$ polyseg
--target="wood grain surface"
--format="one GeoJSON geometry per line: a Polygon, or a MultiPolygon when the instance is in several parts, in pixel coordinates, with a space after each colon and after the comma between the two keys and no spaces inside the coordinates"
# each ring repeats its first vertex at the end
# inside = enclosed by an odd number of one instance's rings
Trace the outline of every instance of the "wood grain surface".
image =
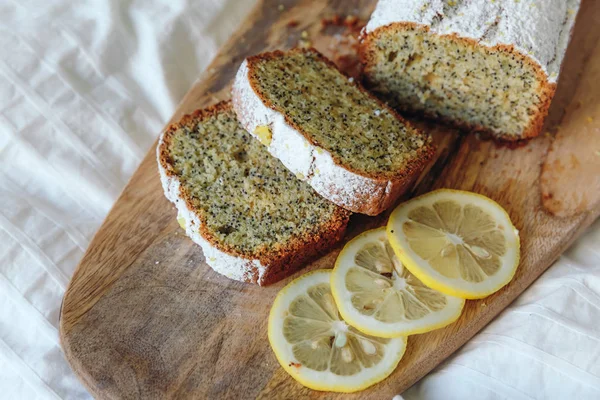
{"type": "MultiPolygon", "coordinates": [[[[594,56],[587,62],[578,83],[574,101],[569,105],[565,117],[562,121],[544,163],[540,180],[543,203],[547,210],[558,217],[570,217],[594,208],[600,204],[600,122],[600,92],[598,88],[600,80],[600,57],[594,56]],[[565,185],[570,190],[564,190],[565,185]]],[[[593,51],[593,55],[600,54],[600,40],[593,51]]]]}
{"type": "MultiPolygon", "coordinates": [[[[278,398],[282,399],[329,398],[385,399],[402,392],[451,354],[489,322],[540,275],[599,214],[598,204],[590,204],[568,218],[559,218],[545,211],[542,205],[539,181],[541,165],[553,139],[550,132],[513,149],[428,122],[418,123],[432,133],[438,146],[435,161],[417,183],[411,194],[424,192],[433,188],[448,187],[474,191],[490,197],[506,208],[520,233],[522,242],[522,260],[513,281],[494,295],[480,301],[468,301],[460,320],[445,328],[409,338],[407,351],[398,368],[389,378],[367,390],[353,395],[341,395],[313,391],[300,386],[280,368],[269,346],[267,338],[267,316],[276,292],[290,280],[311,269],[332,267],[340,247],[290,278],[265,288],[230,280],[212,271],[205,263],[201,250],[186,237],[176,222],[176,211],[163,195],[157,172],[154,149],[150,150],[94,238],[76,271],[65,295],[61,312],[60,329],[63,348],[72,368],[95,397],[108,399],[191,398],[278,398]]],[[[371,0],[286,1],[263,0],[223,48],[206,72],[185,97],[173,118],[228,97],[229,84],[244,57],[266,50],[295,46],[304,35],[326,54],[337,50],[336,27],[322,27],[321,19],[336,15],[354,15],[366,21],[375,3],[371,0]]],[[[548,131],[575,112],[576,95],[585,65],[600,60],[600,50],[597,46],[600,22],[600,1],[584,0],[547,124],[548,131]]],[[[356,215],[352,219],[347,239],[364,230],[385,223],[386,215],[374,218],[356,215]]],[[[569,191],[571,182],[565,179],[558,191],[569,191]]],[[[598,91],[600,83],[588,79],[585,84],[598,91]]],[[[600,118],[589,123],[598,130],[600,118]]],[[[578,184],[577,190],[587,190],[586,186],[578,184]]]]}

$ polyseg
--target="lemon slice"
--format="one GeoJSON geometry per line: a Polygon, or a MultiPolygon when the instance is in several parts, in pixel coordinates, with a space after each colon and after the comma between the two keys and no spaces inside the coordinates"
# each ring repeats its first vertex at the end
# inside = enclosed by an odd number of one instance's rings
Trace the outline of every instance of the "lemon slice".
{"type": "Polygon", "coordinates": [[[474,193],[447,189],[441,189],[410,200],[400,205],[392,212],[387,227],[388,238],[393,249],[404,265],[427,286],[449,295],[470,299],[482,298],[500,289],[512,279],[519,263],[520,253],[520,244],[518,232],[512,224],[509,216],[503,208],[491,199],[474,193]]]}
{"type": "Polygon", "coordinates": [[[352,326],[365,333],[380,337],[395,337],[426,332],[445,326],[455,321],[460,316],[465,300],[455,297],[449,296],[427,287],[408,270],[398,260],[389,244],[386,233],[386,229],[383,227],[365,232],[347,243],[338,256],[331,278],[332,293],[342,317],[352,326]]]}
{"type": "Polygon", "coordinates": [[[330,290],[330,282],[331,270],[318,270],[299,277],[280,291],[275,300],[269,316],[268,336],[272,348],[280,364],[292,377],[306,387],[317,390],[349,393],[364,389],[386,378],[396,367],[403,355],[406,347],[406,338],[385,339],[366,335],[348,325],[340,318],[330,290]]]}

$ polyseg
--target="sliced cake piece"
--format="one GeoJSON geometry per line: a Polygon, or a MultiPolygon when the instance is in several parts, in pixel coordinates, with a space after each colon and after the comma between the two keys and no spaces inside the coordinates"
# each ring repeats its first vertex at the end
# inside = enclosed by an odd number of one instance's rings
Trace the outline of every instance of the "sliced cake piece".
{"type": "Polygon", "coordinates": [[[287,52],[276,51],[248,58],[242,64],[236,76],[232,92],[233,106],[242,125],[265,145],[267,149],[300,179],[307,182],[321,195],[342,207],[355,212],[376,215],[390,206],[408,187],[424,168],[434,151],[430,138],[412,127],[392,110],[369,94],[351,78],[347,77],[315,50],[295,49],[287,52]]]}
{"type": "Polygon", "coordinates": [[[232,279],[265,285],[285,277],[341,239],[349,217],[349,212],[323,199],[306,183],[296,179],[277,159],[273,157],[239,125],[230,103],[220,104],[184,117],[180,122],[172,125],[161,135],[157,149],[158,167],[165,195],[177,208],[180,222],[191,239],[202,247],[206,261],[214,270],[232,279]]]}
{"type": "Polygon", "coordinates": [[[503,140],[517,140],[537,136],[540,132],[555,90],[561,65],[575,20],[580,0],[545,0],[541,1],[489,0],[452,1],[448,0],[379,0],[363,35],[360,52],[367,86],[399,109],[440,119],[471,130],[488,132],[503,140]]]}

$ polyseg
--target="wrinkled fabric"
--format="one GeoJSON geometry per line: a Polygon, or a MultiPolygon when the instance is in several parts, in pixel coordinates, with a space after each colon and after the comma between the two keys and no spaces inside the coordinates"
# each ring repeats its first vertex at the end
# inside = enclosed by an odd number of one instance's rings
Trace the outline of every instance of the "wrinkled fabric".
{"type": "MultiPolygon", "coordinates": [[[[57,327],[61,300],[72,273],[106,214],[184,95],[221,46],[253,6],[254,0],[134,1],[0,0],[0,53],[0,320],[0,399],[86,399],[91,397],[72,373],[60,349],[57,327]]],[[[590,231],[514,304],[442,366],[402,395],[407,399],[459,399],[471,397],[490,399],[509,398],[600,398],[600,330],[596,321],[600,320],[600,223],[596,223],[590,231]]]]}
{"type": "Polygon", "coordinates": [[[81,399],[90,397],[71,371],[60,349],[57,327],[61,300],[68,282],[91,239],[116,199],[184,95],[253,6],[255,1],[192,0],[140,1],[0,0],[0,182],[0,392],[0,399],[81,399]]]}

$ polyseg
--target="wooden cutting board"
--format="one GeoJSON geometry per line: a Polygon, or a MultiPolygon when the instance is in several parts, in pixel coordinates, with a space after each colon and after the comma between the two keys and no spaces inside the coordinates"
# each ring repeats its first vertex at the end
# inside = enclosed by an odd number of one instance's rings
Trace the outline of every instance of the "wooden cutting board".
{"type": "MultiPolygon", "coordinates": [[[[73,369],[92,394],[98,398],[339,398],[336,394],[312,391],[299,385],[280,368],[269,346],[267,338],[267,315],[275,295],[291,278],[266,288],[235,282],[215,273],[205,263],[201,250],[186,237],[178,226],[174,207],[163,197],[152,147],[93,240],[76,271],[65,295],[61,313],[60,330],[63,349],[73,369]]],[[[490,321],[539,276],[600,213],[597,205],[567,218],[554,217],[543,209],[539,185],[540,167],[551,143],[553,134],[547,134],[515,148],[504,147],[471,135],[461,136],[455,129],[423,123],[423,127],[433,133],[438,149],[435,162],[413,190],[414,195],[440,186],[474,191],[489,196],[506,208],[520,232],[522,241],[522,261],[513,281],[494,295],[480,301],[468,301],[460,320],[446,328],[409,338],[407,351],[396,371],[385,381],[349,398],[374,399],[390,398],[406,389],[456,350],[490,321]]],[[[340,46],[335,27],[323,27],[320,20],[335,15],[354,15],[365,21],[374,7],[375,0],[331,0],[327,1],[289,0],[263,0],[219,53],[207,71],[186,96],[173,117],[177,119],[185,113],[227,97],[230,81],[244,57],[266,50],[294,46],[301,39],[310,40],[326,54],[340,46]]],[[[549,130],[562,120],[565,108],[571,111],[575,92],[599,91],[598,80],[577,88],[587,60],[600,58],[599,49],[595,48],[600,22],[600,1],[584,0],[557,93],[547,124],[549,130]]],[[[385,223],[385,215],[377,218],[353,216],[348,238],[364,230],[385,223]]],[[[333,266],[339,247],[303,271],[333,266]]],[[[593,126],[597,135],[600,121],[593,121],[593,126]]],[[[568,179],[561,190],[570,191],[568,179]]]]}

